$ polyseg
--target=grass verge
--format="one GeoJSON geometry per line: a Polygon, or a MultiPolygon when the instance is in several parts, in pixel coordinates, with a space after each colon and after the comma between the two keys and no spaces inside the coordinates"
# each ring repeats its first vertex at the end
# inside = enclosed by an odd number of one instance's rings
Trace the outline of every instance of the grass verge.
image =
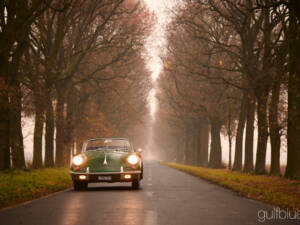
{"type": "Polygon", "coordinates": [[[163,164],[168,166],[188,173],[199,177],[235,191],[244,196],[277,206],[284,208],[288,208],[294,210],[300,210],[300,180],[290,180],[282,177],[262,175],[258,175],[246,174],[237,172],[233,172],[226,169],[213,169],[191,166],[174,163],[161,162],[163,164]]]}
{"type": "Polygon", "coordinates": [[[68,188],[72,185],[72,181],[69,174],[69,168],[51,168],[49,169],[35,170],[28,172],[27,171],[15,170],[7,172],[0,172],[0,209],[7,207],[37,198],[55,192],[68,188]]]}

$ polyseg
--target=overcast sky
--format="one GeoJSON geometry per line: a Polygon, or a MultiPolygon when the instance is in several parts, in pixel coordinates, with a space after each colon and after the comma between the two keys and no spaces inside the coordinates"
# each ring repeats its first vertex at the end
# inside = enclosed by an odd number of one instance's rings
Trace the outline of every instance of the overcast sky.
{"type": "Polygon", "coordinates": [[[146,47],[147,51],[150,56],[150,60],[148,65],[150,69],[152,72],[152,78],[155,80],[159,75],[162,69],[162,64],[159,56],[166,42],[165,39],[165,27],[170,20],[170,13],[168,13],[169,9],[173,7],[174,6],[176,1],[168,0],[144,0],[146,4],[151,12],[155,13],[155,14],[157,18],[157,22],[154,27],[152,34],[149,37],[147,41],[147,45],[146,47]]]}

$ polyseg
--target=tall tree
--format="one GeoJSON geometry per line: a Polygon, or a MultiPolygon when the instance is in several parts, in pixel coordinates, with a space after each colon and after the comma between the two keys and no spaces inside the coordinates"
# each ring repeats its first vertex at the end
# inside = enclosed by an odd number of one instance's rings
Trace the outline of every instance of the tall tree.
{"type": "Polygon", "coordinates": [[[300,67],[299,63],[300,55],[300,2],[296,0],[289,0],[289,27],[287,36],[289,40],[289,68],[288,91],[288,156],[286,172],[286,177],[300,177],[300,147],[300,140],[299,136],[300,130],[300,67]]]}
{"type": "Polygon", "coordinates": [[[254,131],[255,111],[256,107],[255,106],[255,98],[254,96],[250,91],[247,96],[247,109],[246,124],[246,128],[245,147],[245,151],[244,170],[242,170],[246,173],[251,173],[254,171],[253,158],[253,147],[254,131]]]}
{"type": "Polygon", "coordinates": [[[46,1],[35,0],[33,1],[1,1],[0,10],[0,34],[0,43],[1,47],[0,54],[0,58],[1,64],[0,68],[1,90],[0,102],[1,106],[0,137],[0,167],[1,169],[10,167],[10,160],[9,153],[11,149],[13,165],[16,168],[22,168],[25,166],[23,142],[21,123],[21,101],[22,95],[20,89],[20,72],[19,68],[21,59],[28,45],[28,37],[31,25],[36,17],[52,2],[47,0],[48,4],[44,4],[46,1]]]}
{"type": "Polygon", "coordinates": [[[247,108],[247,101],[248,95],[247,91],[244,91],[243,96],[241,102],[240,114],[239,116],[236,139],[235,150],[235,155],[234,162],[232,170],[236,171],[240,171],[242,170],[243,150],[244,130],[246,120],[247,108]]]}

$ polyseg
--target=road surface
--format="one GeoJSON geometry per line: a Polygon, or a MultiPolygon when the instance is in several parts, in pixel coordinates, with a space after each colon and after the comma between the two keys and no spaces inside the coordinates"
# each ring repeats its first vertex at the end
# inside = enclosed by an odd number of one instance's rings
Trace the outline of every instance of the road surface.
{"type": "Polygon", "coordinates": [[[53,195],[47,198],[34,201],[28,204],[0,211],[0,225],[58,225],[201,225],[241,225],[264,224],[300,224],[300,221],[292,220],[288,221],[279,219],[271,220],[274,207],[252,200],[242,197],[231,191],[205,181],[180,171],[161,165],[157,162],[153,161],[145,162],[145,174],[144,179],[141,183],[141,189],[136,191],[132,191],[129,184],[90,184],[88,190],[79,192],[72,191],[73,189],[53,195]],[[270,218],[264,220],[266,215],[270,218]]]}

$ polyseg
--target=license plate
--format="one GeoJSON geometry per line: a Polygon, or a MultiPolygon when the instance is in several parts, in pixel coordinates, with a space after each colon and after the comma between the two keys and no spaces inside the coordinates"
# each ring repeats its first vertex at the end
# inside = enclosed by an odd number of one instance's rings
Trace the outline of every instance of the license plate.
{"type": "Polygon", "coordinates": [[[103,181],[111,181],[111,176],[98,176],[98,180],[103,181]]]}

